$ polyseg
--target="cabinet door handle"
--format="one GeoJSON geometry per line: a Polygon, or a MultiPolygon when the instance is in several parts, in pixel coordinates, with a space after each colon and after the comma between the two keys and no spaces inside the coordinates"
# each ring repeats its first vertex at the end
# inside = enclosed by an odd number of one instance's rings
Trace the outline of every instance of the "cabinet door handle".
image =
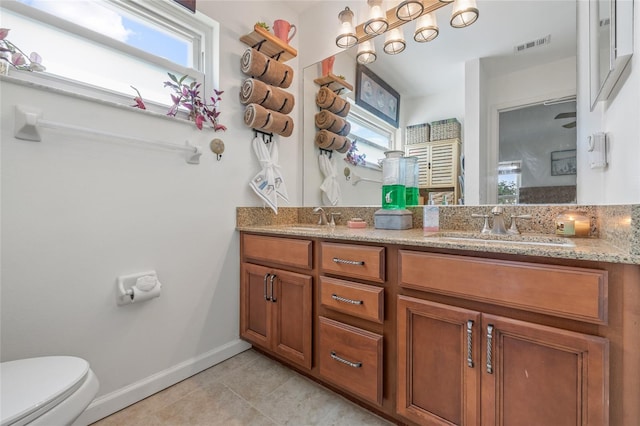
{"type": "Polygon", "coordinates": [[[346,298],[339,296],[336,294],[332,294],[332,299],[333,299],[340,302],[347,303],[355,305],[362,305],[364,301],[360,300],[355,300],[346,298]]]}
{"type": "Polygon", "coordinates": [[[366,265],[364,261],[360,261],[348,260],[335,257],[333,258],[333,262],[340,264],[357,265],[362,266],[366,265]]]}
{"type": "Polygon", "coordinates": [[[467,363],[468,367],[472,368],[474,367],[473,358],[473,349],[472,328],[474,323],[472,320],[468,320],[467,323],[467,363]]]}
{"type": "Polygon", "coordinates": [[[264,275],[263,285],[264,287],[264,299],[267,301],[271,300],[270,299],[267,292],[267,282],[268,278],[271,274],[268,273],[264,275]]]}
{"type": "Polygon", "coordinates": [[[361,368],[363,363],[359,362],[354,362],[344,359],[337,355],[335,351],[331,351],[330,354],[331,358],[337,361],[347,365],[354,368],[361,368]]]}
{"type": "Polygon", "coordinates": [[[277,300],[274,293],[274,280],[276,279],[276,275],[275,274],[271,274],[270,283],[270,290],[271,296],[270,300],[273,302],[276,302],[277,300]]]}
{"type": "Polygon", "coordinates": [[[487,362],[486,366],[487,370],[487,373],[491,374],[493,373],[492,360],[492,353],[493,333],[493,329],[494,329],[493,325],[488,325],[487,328],[487,362]]]}

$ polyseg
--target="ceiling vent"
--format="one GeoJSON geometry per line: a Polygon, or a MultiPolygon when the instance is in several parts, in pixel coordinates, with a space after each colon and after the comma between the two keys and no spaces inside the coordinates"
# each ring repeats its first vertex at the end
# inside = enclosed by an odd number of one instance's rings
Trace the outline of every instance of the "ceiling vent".
{"type": "Polygon", "coordinates": [[[551,39],[551,35],[547,35],[547,36],[523,43],[514,47],[514,53],[520,53],[532,48],[534,48],[548,45],[551,39]]]}

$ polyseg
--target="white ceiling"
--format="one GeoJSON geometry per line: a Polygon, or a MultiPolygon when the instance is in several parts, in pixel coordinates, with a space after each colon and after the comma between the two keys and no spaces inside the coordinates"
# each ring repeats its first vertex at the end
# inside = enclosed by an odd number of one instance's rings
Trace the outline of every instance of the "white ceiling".
{"type": "MultiPolygon", "coordinates": [[[[485,71],[493,75],[529,67],[538,63],[549,62],[576,55],[576,0],[477,0],[480,18],[468,28],[456,29],[448,25],[452,8],[449,4],[436,12],[440,33],[434,41],[427,43],[418,43],[413,40],[414,22],[403,25],[407,48],[401,54],[393,56],[383,53],[384,36],[376,36],[375,43],[378,58],[376,62],[368,66],[403,96],[409,97],[426,95],[441,92],[464,80],[464,65],[466,61],[477,58],[492,58],[485,62],[485,71]],[[514,53],[514,46],[551,35],[551,43],[547,46],[529,49],[522,53],[514,53]]],[[[321,2],[300,0],[288,2],[297,10],[303,11],[321,2]]],[[[328,2],[336,7],[336,17],[340,7],[340,2],[328,2]]],[[[355,57],[356,47],[347,52],[355,57]]],[[[326,42],[333,43],[333,39],[326,42]]]]}

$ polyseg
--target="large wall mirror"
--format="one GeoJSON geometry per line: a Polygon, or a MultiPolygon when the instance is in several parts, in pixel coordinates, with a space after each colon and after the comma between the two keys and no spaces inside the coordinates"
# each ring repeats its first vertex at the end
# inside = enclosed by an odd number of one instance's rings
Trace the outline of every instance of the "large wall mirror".
{"type": "MultiPolygon", "coordinates": [[[[413,40],[414,23],[403,25],[407,48],[400,54],[392,56],[382,52],[383,36],[375,39],[377,61],[366,66],[400,94],[400,124],[395,133],[395,149],[403,149],[407,126],[455,117],[462,124],[462,153],[469,152],[464,144],[476,144],[478,155],[463,162],[476,161],[480,172],[474,195],[467,192],[466,199],[479,200],[465,204],[495,204],[505,191],[505,168],[511,164],[519,164],[511,170],[520,174],[518,183],[519,203],[575,203],[577,178],[575,167],[576,132],[576,24],[577,6],[575,0],[532,0],[492,1],[479,2],[480,17],[476,23],[464,30],[449,27],[451,9],[445,7],[436,12],[441,33],[433,42],[418,43],[413,40]],[[545,198],[545,194],[556,194],[552,199],[545,198]],[[474,128],[474,135],[464,133],[474,128]]],[[[319,111],[314,98],[320,87],[313,81],[322,75],[322,66],[318,63],[304,69],[304,125],[303,205],[329,205],[320,188],[326,177],[319,164],[319,151],[315,143],[314,115],[319,111]]],[[[340,205],[380,205],[380,170],[348,164],[343,155],[334,151],[332,161],[341,191],[340,205]],[[342,172],[348,166],[352,178],[347,180],[342,172]]],[[[355,87],[356,47],[335,55],[334,74],[341,74],[355,87]]],[[[353,91],[345,96],[354,99],[353,91]]]]}
{"type": "Polygon", "coordinates": [[[590,84],[591,111],[595,109],[597,103],[608,99],[621,76],[633,53],[633,0],[590,0],[589,10],[590,84]]]}

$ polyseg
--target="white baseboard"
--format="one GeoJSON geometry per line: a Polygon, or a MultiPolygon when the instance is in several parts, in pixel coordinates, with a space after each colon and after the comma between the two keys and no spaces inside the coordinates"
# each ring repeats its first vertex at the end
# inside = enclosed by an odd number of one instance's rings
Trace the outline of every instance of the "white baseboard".
{"type": "Polygon", "coordinates": [[[86,426],[120,410],[166,388],[244,351],[250,348],[251,344],[238,339],[196,357],[195,357],[110,393],[95,399],[73,424],[73,426],[86,426]]]}

